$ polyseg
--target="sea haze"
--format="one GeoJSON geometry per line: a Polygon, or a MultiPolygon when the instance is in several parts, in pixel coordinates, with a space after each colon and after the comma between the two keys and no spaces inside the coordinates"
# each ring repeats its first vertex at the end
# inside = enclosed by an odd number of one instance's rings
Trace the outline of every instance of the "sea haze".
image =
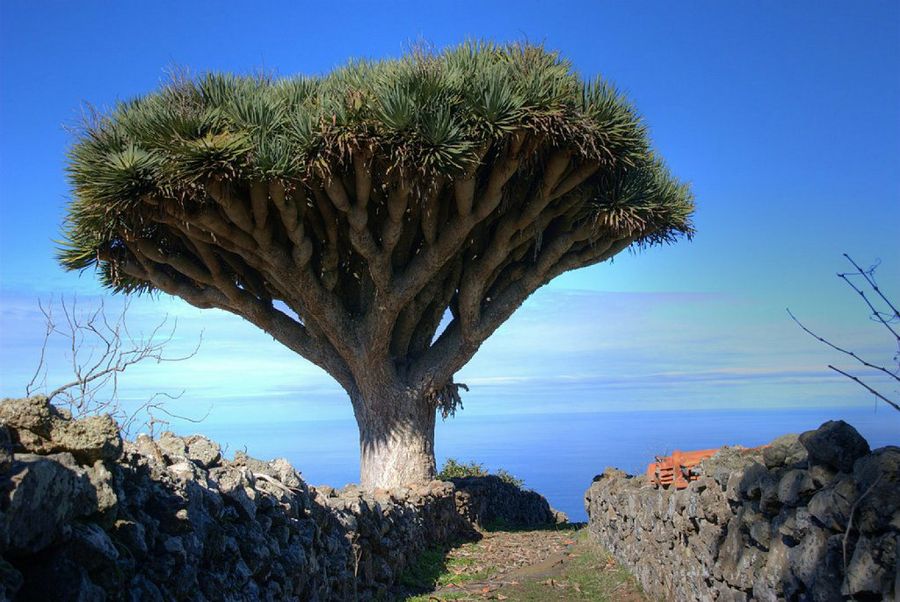
{"type": "MultiPolygon", "coordinates": [[[[439,467],[448,456],[464,461],[477,460],[493,471],[500,467],[525,480],[526,486],[546,496],[554,507],[567,513],[572,521],[586,521],[582,496],[594,477],[609,465],[634,473],[642,472],[655,455],[667,454],[675,450],[703,449],[736,444],[751,446],[763,445],[781,434],[811,430],[827,420],[842,419],[856,427],[873,448],[900,444],[900,413],[874,405],[870,407],[795,409],[588,412],[563,414],[461,415],[438,424],[435,440],[439,467]]],[[[358,481],[358,434],[353,420],[278,421],[238,425],[212,424],[197,425],[203,433],[227,446],[227,455],[240,448],[259,458],[286,457],[303,475],[307,483],[339,486],[358,481]]]]}

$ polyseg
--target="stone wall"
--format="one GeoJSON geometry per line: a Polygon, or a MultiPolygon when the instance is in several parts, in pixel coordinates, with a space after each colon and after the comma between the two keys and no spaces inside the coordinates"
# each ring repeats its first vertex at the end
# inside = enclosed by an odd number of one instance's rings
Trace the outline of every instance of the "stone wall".
{"type": "Polygon", "coordinates": [[[473,523],[491,528],[513,526],[519,528],[535,528],[567,522],[567,518],[564,513],[554,510],[543,496],[533,491],[525,490],[494,475],[457,478],[451,480],[457,490],[456,499],[457,511],[473,523]]]}
{"type": "Polygon", "coordinates": [[[238,453],[232,461],[224,458],[218,445],[200,436],[182,438],[167,432],[155,441],[143,435],[134,442],[123,441],[113,421],[105,416],[76,421],[41,398],[0,401],[0,600],[362,600],[386,598],[403,570],[427,547],[477,536],[470,521],[457,512],[457,491],[453,484],[437,481],[411,488],[367,493],[350,486],[343,490],[309,487],[285,459],[263,462],[238,453]]]}
{"type": "Polygon", "coordinates": [[[845,422],[828,422],[815,431],[781,437],[762,450],[726,448],[700,465],[700,478],[681,491],[661,489],[615,469],[607,469],[588,489],[585,500],[591,535],[633,572],[649,595],[666,600],[845,600],[895,600],[898,593],[898,540],[900,536],[900,448],[891,446],[870,452],[867,442],[845,422]]]}

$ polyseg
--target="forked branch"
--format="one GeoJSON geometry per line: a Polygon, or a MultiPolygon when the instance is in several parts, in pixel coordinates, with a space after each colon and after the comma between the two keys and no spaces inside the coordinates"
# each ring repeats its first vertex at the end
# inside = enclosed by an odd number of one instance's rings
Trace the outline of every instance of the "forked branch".
{"type": "Polygon", "coordinates": [[[177,321],[165,318],[146,333],[136,333],[128,327],[126,317],[130,303],[126,300],[120,313],[113,320],[108,317],[102,302],[93,310],[81,310],[76,300],[68,301],[61,297],[58,305],[63,318],[54,317],[54,300],[46,304],[38,303],[45,322],[45,331],[38,364],[33,377],[26,387],[26,395],[32,395],[46,386],[51,341],[58,340],[64,345],[71,375],[69,380],[46,393],[48,399],[64,406],[76,416],[107,413],[112,415],[126,434],[130,434],[133,427],[143,425],[153,429],[156,424],[165,423],[162,415],[192,422],[204,420],[176,414],[166,407],[167,402],[179,399],[183,393],[173,394],[158,391],[133,407],[126,407],[119,396],[120,376],[131,367],[146,362],[164,363],[185,361],[195,356],[202,341],[202,333],[195,347],[183,355],[173,355],[165,352],[176,334],[177,321]]]}
{"type": "MultiPolygon", "coordinates": [[[[893,369],[867,361],[855,352],[832,342],[813,331],[804,324],[787,308],[787,312],[791,318],[804,332],[832,349],[852,358],[861,365],[882,375],[894,382],[900,383],[900,336],[894,326],[900,322],[900,313],[892,302],[879,287],[875,278],[875,271],[879,264],[877,263],[865,270],[845,252],[844,257],[853,265],[855,272],[840,273],[836,275],[862,298],[869,310],[871,319],[880,324],[890,332],[897,347],[893,360],[896,365],[893,369]],[[865,286],[886,306],[887,310],[878,308],[867,293],[865,286]],[[854,280],[861,278],[865,282],[860,286],[854,280]]],[[[855,382],[899,412],[900,404],[865,382],[861,378],[835,366],[829,364],[829,368],[855,382]]]]}

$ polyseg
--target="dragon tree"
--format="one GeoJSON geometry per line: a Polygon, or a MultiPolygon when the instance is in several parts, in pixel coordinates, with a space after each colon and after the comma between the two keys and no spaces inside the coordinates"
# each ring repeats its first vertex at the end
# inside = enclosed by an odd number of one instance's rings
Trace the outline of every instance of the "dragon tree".
{"type": "Polygon", "coordinates": [[[625,249],[671,242],[691,234],[692,197],[688,186],[675,179],[652,149],[645,126],[631,104],[604,79],[583,80],[560,55],[532,45],[471,43],[440,52],[413,52],[397,60],[355,61],[324,76],[280,78],[213,73],[174,79],[154,93],[119,104],[88,122],[71,147],[68,170],[74,196],[68,207],[60,260],[66,269],[95,268],[103,284],[120,293],[162,291],[201,308],[219,308],[246,319],[331,375],[347,391],[360,429],[361,484],[367,488],[395,486],[431,478],[435,469],[433,447],[436,414],[451,415],[458,406],[461,386],[452,379],[484,342],[533,292],[562,272],[606,261],[625,249]]]}

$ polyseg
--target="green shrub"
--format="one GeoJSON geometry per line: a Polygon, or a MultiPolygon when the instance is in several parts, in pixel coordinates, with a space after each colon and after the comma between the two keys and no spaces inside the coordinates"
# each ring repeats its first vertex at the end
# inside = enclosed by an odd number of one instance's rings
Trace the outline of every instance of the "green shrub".
{"type": "Polygon", "coordinates": [[[448,480],[454,478],[474,477],[487,476],[489,473],[482,464],[472,461],[468,463],[461,463],[453,458],[448,458],[441,470],[435,477],[440,480],[448,480]]]}
{"type": "Polygon", "coordinates": [[[499,477],[502,480],[516,487],[521,489],[524,485],[524,480],[516,477],[504,469],[500,468],[495,471],[495,475],[499,477]]]}
{"type": "MultiPolygon", "coordinates": [[[[472,461],[465,463],[458,462],[455,458],[448,458],[436,478],[440,480],[449,480],[454,478],[477,477],[489,476],[490,472],[485,468],[483,464],[472,461]]],[[[524,484],[523,480],[516,477],[504,469],[500,468],[493,473],[502,480],[517,487],[522,488],[524,484]]]]}

